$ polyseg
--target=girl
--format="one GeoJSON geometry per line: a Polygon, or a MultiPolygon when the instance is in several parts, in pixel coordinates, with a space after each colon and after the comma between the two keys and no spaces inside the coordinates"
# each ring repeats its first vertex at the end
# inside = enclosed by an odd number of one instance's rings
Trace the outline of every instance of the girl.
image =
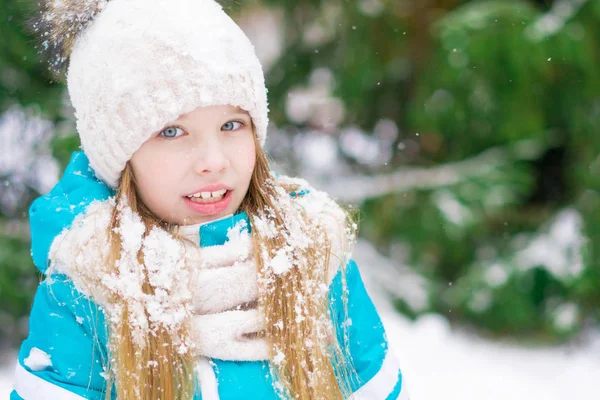
{"type": "Polygon", "coordinates": [[[37,290],[30,318],[30,334],[21,347],[11,399],[277,399],[408,398],[396,360],[388,348],[382,324],[364,288],[356,265],[348,259],[356,225],[328,195],[310,188],[305,181],[272,174],[263,151],[267,124],[267,102],[262,69],[249,40],[214,0],[48,0],[35,27],[42,33],[43,45],[55,54],[53,66],[58,69],[68,60],[67,83],[84,152],[75,153],[61,180],[49,194],[36,200],[30,210],[33,261],[45,277],[37,290]]]}

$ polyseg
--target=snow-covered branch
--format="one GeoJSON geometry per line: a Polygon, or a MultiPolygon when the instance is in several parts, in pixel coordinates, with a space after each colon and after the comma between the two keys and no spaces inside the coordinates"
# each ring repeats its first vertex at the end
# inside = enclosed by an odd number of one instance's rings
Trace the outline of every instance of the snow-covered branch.
{"type": "Polygon", "coordinates": [[[362,202],[368,199],[380,197],[389,194],[417,190],[433,189],[456,184],[466,180],[487,175],[497,168],[510,162],[521,160],[529,160],[537,158],[544,148],[540,143],[530,140],[524,140],[507,146],[492,148],[472,158],[431,168],[401,168],[391,173],[372,176],[359,175],[335,179],[329,182],[319,185],[337,199],[347,202],[362,202]]]}
{"type": "Polygon", "coordinates": [[[589,0],[560,0],[555,2],[551,10],[544,14],[526,29],[525,33],[528,38],[536,42],[544,40],[558,32],[566,25],[589,0]]]}
{"type": "Polygon", "coordinates": [[[0,192],[0,210],[9,215],[14,213],[19,207],[24,194],[30,189],[42,193],[48,190],[58,181],[59,167],[57,162],[52,156],[49,145],[54,133],[52,123],[36,115],[32,112],[15,105],[6,111],[0,118],[0,184],[2,188],[0,192]]]}

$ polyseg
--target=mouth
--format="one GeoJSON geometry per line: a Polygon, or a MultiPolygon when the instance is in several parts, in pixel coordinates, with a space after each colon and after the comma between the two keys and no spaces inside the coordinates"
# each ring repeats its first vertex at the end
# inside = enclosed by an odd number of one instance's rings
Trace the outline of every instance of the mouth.
{"type": "Polygon", "coordinates": [[[184,201],[188,208],[193,212],[207,216],[214,215],[224,212],[229,206],[232,200],[232,190],[221,188],[215,188],[211,191],[200,191],[189,195],[183,196],[184,201]]]}
{"type": "Polygon", "coordinates": [[[211,203],[215,203],[222,200],[230,191],[225,189],[214,191],[206,191],[198,192],[184,197],[195,203],[207,204],[211,203]]]}

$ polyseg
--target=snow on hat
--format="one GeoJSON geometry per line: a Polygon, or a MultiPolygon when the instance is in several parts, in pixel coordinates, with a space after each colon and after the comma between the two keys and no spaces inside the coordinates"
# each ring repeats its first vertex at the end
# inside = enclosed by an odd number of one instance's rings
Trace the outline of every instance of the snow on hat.
{"type": "Polygon", "coordinates": [[[49,39],[41,44],[63,53],[54,61],[65,64],[70,49],[67,77],[68,91],[73,105],[82,146],[96,174],[110,186],[116,187],[126,163],[131,157],[152,134],[177,117],[200,106],[227,105],[237,106],[249,112],[255,126],[258,139],[262,146],[266,138],[268,119],[267,91],[265,87],[263,71],[252,44],[243,32],[215,0],[47,0],[37,30],[49,39]]]}

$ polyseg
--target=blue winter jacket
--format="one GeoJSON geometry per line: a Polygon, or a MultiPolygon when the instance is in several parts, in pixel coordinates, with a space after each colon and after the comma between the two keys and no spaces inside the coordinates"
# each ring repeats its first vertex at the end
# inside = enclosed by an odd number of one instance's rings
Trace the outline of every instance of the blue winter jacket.
{"type": "MultiPolygon", "coordinates": [[[[21,345],[15,373],[15,385],[10,400],[25,399],[67,400],[74,399],[105,399],[106,386],[104,366],[108,357],[106,344],[108,334],[102,310],[89,298],[77,291],[68,277],[64,275],[47,276],[38,287],[30,315],[29,336],[21,345]]],[[[337,332],[344,332],[341,326],[345,323],[349,344],[347,350],[359,377],[351,382],[355,397],[375,400],[408,398],[402,383],[402,374],[394,356],[389,349],[382,323],[365,289],[357,266],[352,260],[345,269],[348,294],[347,319],[342,304],[342,269],[338,272],[331,284],[329,293],[332,315],[336,316],[337,332]]],[[[62,178],[50,193],[35,200],[30,209],[33,262],[42,273],[46,272],[50,247],[54,239],[94,200],[104,200],[114,195],[114,191],[96,179],[83,152],[75,152],[62,178]]],[[[218,383],[218,398],[223,400],[250,399],[277,399],[267,361],[232,361],[212,359],[212,367],[218,383]]],[[[221,245],[227,240],[227,231],[241,219],[247,218],[246,214],[241,213],[229,218],[204,225],[200,229],[200,246],[221,245]]],[[[199,389],[194,399],[202,399],[199,389]]]]}

